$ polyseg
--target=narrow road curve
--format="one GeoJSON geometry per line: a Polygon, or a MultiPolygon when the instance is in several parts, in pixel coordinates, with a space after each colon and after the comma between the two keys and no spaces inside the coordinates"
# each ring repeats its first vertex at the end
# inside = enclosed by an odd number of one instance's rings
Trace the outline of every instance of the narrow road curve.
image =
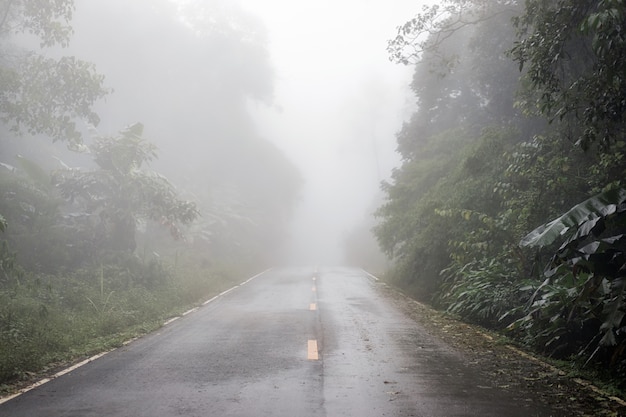
{"type": "Polygon", "coordinates": [[[0,417],[57,417],[126,416],[130,417],[217,416],[283,416],[287,417],[390,416],[450,417],[455,416],[559,416],[557,412],[545,409],[534,402],[496,387],[453,350],[431,336],[384,297],[378,289],[380,284],[361,270],[345,268],[286,268],[271,270],[214,300],[194,312],[163,327],[160,331],[140,339],[7,402],[0,406],[0,417]]]}

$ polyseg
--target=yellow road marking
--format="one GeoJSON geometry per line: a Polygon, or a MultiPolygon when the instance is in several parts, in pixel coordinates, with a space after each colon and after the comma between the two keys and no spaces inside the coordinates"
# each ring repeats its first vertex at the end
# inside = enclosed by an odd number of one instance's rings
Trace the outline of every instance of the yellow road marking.
{"type": "Polygon", "coordinates": [[[311,303],[310,305],[310,309],[311,311],[315,311],[316,309],[316,303],[311,303]]]}
{"type": "Polygon", "coordinates": [[[308,343],[308,352],[307,359],[310,360],[318,360],[319,358],[318,352],[317,341],[315,340],[309,340],[308,343]]]}

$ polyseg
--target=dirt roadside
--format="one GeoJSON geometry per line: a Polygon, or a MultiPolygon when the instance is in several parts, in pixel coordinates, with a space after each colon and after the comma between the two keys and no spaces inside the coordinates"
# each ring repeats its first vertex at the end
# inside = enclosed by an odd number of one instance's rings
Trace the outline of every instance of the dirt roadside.
{"type": "Polygon", "coordinates": [[[626,417],[626,401],[608,395],[587,382],[570,376],[565,372],[526,352],[498,340],[479,327],[464,323],[405,296],[398,291],[381,282],[379,286],[381,292],[391,299],[402,311],[425,328],[427,332],[453,348],[481,373],[489,378],[495,386],[521,394],[530,401],[538,401],[571,416],[609,416],[613,417],[622,416],[626,417]]]}

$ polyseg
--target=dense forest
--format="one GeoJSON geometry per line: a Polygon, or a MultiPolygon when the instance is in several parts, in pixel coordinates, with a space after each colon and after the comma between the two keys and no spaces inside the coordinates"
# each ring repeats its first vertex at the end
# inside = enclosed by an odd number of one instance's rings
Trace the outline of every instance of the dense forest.
{"type": "MultiPolygon", "coordinates": [[[[10,0],[0,0],[0,381],[0,392],[42,370],[119,345],[133,336],[157,328],[163,320],[232,285],[243,274],[276,263],[301,184],[299,172],[269,140],[258,135],[248,108],[251,102],[271,104],[275,77],[262,24],[238,8],[223,8],[219,2],[173,2],[166,0],[10,0]]],[[[382,187],[384,202],[376,210],[375,237],[390,261],[389,281],[416,297],[470,321],[504,333],[520,344],[557,359],[570,359],[579,368],[603,372],[626,390],[626,159],[626,2],[622,0],[440,0],[401,26],[387,47],[392,61],[415,67],[411,86],[418,108],[396,135],[401,163],[382,187]]],[[[385,264],[360,229],[348,238],[352,260],[364,253],[377,264],[385,264]]]]}
{"type": "Polygon", "coordinates": [[[380,245],[394,261],[389,280],[416,296],[470,321],[504,332],[515,340],[556,359],[572,359],[587,369],[604,370],[624,388],[626,361],[626,215],[625,161],[626,95],[626,2],[619,0],[525,0],[445,0],[427,8],[400,27],[396,38],[388,41],[391,60],[416,67],[411,87],[419,108],[397,134],[397,149],[403,161],[383,187],[387,199],[376,211],[379,221],[374,230],[380,245]]]}
{"type": "Polygon", "coordinates": [[[184,7],[165,0],[124,1],[96,0],[86,2],[25,0],[0,1],[0,237],[0,390],[45,368],[120,344],[134,335],[156,328],[167,318],[232,285],[248,273],[274,263],[300,187],[300,174],[273,144],[256,133],[247,107],[249,102],[271,102],[274,77],[261,25],[238,8],[222,9],[218,3],[185,3],[184,7]]]}

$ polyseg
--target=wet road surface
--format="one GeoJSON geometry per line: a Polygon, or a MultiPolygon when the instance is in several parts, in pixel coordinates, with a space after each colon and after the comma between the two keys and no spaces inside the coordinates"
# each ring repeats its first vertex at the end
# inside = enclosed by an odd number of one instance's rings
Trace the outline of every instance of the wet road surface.
{"type": "Polygon", "coordinates": [[[0,417],[57,417],[126,416],[130,417],[219,416],[283,416],[287,417],[396,416],[450,417],[457,416],[555,416],[559,415],[513,393],[499,389],[463,360],[462,356],[430,336],[377,291],[378,283],[361,270],[345,268],[288,268],[271,270],[221,296],[194,312],[167,325],[154,334],[144,337],[5,403],[0,406],[0,417]]]}

